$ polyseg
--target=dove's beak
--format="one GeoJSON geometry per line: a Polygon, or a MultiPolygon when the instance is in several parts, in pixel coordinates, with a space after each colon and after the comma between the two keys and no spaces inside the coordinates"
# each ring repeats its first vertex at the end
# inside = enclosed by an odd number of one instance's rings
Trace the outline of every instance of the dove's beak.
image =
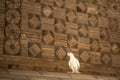
{"type": "Polygon", "coordinates": [[[67,55],[66,59],[67,58],[68,61],[70,58],[68,54],[67,55]]]}

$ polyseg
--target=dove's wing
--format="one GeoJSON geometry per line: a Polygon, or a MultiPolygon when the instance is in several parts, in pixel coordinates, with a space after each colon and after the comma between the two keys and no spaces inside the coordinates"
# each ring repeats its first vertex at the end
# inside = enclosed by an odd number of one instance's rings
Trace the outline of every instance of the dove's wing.
{"type": "Polygon", "coordinates": [[[80,67],[80,63],[79,63],[78,59],[75,58],[76,63],[78,67],[80,67]]]}

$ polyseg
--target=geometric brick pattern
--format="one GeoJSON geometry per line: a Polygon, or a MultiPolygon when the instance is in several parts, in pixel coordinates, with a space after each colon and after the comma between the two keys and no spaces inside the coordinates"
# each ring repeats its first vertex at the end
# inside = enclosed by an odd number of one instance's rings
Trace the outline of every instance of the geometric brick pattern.
{"type": "Polygon", "coordinates": [[[111,56],[112,60],[112,67],[119,68],[120,68],[120,64],[119,66],[120,62],[120,55],[113,55],[111,56]]]}
{"type": "MultiPolygon", "coordinates": [[[[98,7],[96,5],[92,4],[90,5],[86,5],[88,6],[86,12],[89,14],[98,15],[98,7]]],[[[91,0],[91,2],[92,2],[92,1],[91,0]]]]}
{"type": "Polygon", "coordinates": [[[84,24],[88,24],[88,14],[81,13],[77,13],[77,23],[84,24]]]}
{"type": "Polygon", "coordinates": [[[83,51],[80,55],[80,57],[82,60],[82,61],[86,63],[90,57],[87,51],[83,51]]]}
{"type": "Polygon", "coordinates": [[[76,16],[74,12],[71,11],[67,13],[67,15],[68,21],[73,22],[76,20],[76,16]]]}
{"type": "Polygon", "coordinates": [[[78,24],[69,22],[66,22],[66,33],[69,34],[78,36],[78,24]]]}
{"type": "Polygon", "coordinates": [[[86,7],[82,1],[77,4],[78,10],[79,11],[80,11],[84,12],[86,9],[86,7]]]}
{"type": "Polygon", "coordinates": [[[84,50],[90,50],[90,40],[87,38],[79,38],[78,41],[78,48],[84,50]]]}
{"type": "Polygon", "coordinates": [[[36,57],[37,55],[41,53],[42,50],[41,49],[37,44],[34,44],[29,47],[29,51],[32,55],[32,56],[36,57]]]}
{"type": "Polygon", "coordinates": [[[69,36],[68,39],[68,45],[69,43],[70,47],[74,47],[77,46],[77,41],[75,37],[76,36],[69,36]]]}
{"type": "Polygon", "coordinates": [[[118,27],[118,23],[117,25],[118,21],[116,19],[112,19],[114,20],[110,19],[110,24],[109,24],[111,31],[117,31],[118,27]]]}
{"type": "Polygon", "coordinates": [[[43,38],[44,43],[47,44],[52,44],[54,40],[53,35],[49,32],[45,34],[43,38]]]}
{"type": "Polygon", "coordinates": [[[108,28],[109,27],[108,23],[109,25],[108,18],[100,17],[98,19],[98,25],[99,27],[108,28]]]}
{"type": "Polygon", "coordinates": [[[56,22],[58,23],[55,24],[56,31],[60,33],[61,33],[65,31],[65,27],[63,22],[60,20],[56,22]]]}
{"type": "Polygon", "coordinates": [[[60,19],[65,20],[66,18],[65,13],[65,9],[61,8],[55,7],[53,17],[57,19],[60,19]]]}
{"type": "Polygon", "coordinates": [[[46,6],[42,8],[42,10],[43,14],[47,17],[50,17],[51,16],[53,12],[52,13],[52,8],[48,6],[46,6]]]}
{"type": "Polygon", "coordinates": [[[100,32],[99,28],[89,28],[89,37],[92,39],[100,39],[100,32]]]}
{"type": "MultiPolygon", "coordinates": [[[[51,59],[53,59],[49,61],[62,60],[60,64],[65,61],[68,61],[64,58],[66,58],[67,51],[70,47],[71,52],[73,49],[76,55],[78,59],[78,56],[85,66],[85,67],[89,64],[90,68],[94,68],[90,66],[94,63],[97,70],[99,68],[95,65],[101,65],[102,69],[102,65],[109,66],[111,68],[116,67],[119,63],[119,59],[116,55],[120,56],[119,55],[120,51],[120,40],[119,15],[120,15],[119,8],[119,4],[118,0],[109,0],[111,1],[103,0],[50,0],[17,0],[5,0],[5,8],[7,9],[1,8],[2,6],[1,4],[0,8],[0,9],[5,10],[0,13],[0,14],[4,14],[4,11],[5,11],[5,20],[4,18],[5,23],[1,22],[0,23],[1,25],[5,25],[5,27],[0,27],[1,31],[3,30],[4,32],[4,37],[1,42],[0,40],[1,45],[0,46],[0,50],[4,49],[3,54],[12,54],[13,57],[14,56],[18,56],[20,57],[25,55],[28,57],[33,57],[35,60],[40,56],[48,61],[51,59]],[[17,41],[17,43],[10,43],[11,39],[14,41],[17,41]],[[18,46],[15,48],[16,44],[18,46]],[[112,64],[113,67],[111,67],[112,64]]],[[[11,55],[5,55],[7,56],[11,56],[11,55]]],[[[112,69],[110,70],[114,70],[116,69],[112,69]]]]}
{"type": "Polygon", "coordinates": [[[96,16],[92,15],[89,17],[89,21],[91,25],[91,26],[96,27],[97,21],[97,20],[96,16]]]}
{"type": "Polygon", "coordinates": [[[79,29],[79,35],[83,37],[86,37],[88,34],[88,30],[86,26],[82,25],[81,25],[79,29]]]}
{"type": "Polygon", "coordinates": [[[6,11],[6,21],[13,24],[18,24],[20,21],[20,13],[16,10],[13,9],[6,11]]]}
{"type": "Polygon", "coordinates": [[[91,55],[90,62],[93,64],[101,64],[101,53],[97,52],[91,52],[90,55],[91,55]]]}
{"type": "Polygon", "coordinates": [[[19,38],[20,34],[20,29],[18,25],[12,24],[10,24],[6,26],[5,31],[6,33],[5,34],[7,38],[11,38],[12,37],[16,39],[19,38]]]}
{"type": "Polygon", "coordinates": [[[104,6],[100,7],[99,12],[100,16],[106,16],[107,12],[107,11],[106,7],[102,7],[104,6]]]}
{"type": "Polygon", "coordinates": [[[112,50],[113,54],[117,54],[118,53],[119,55],[120,51],[120,48],[118,44],[117,43],[113,43],[112,46],[112,50]]]}
{"type": "Polygon", "coordinates": [[[109,42],[105,41],[101,41],[100,44],[100,50],[101,52],[110,53],[111,51],[111,44],[109,42]]]}
{"type": "Polygon", "coordinates": [[[21,7],[20,9],[21,4],[21,0],[6,0],[5,2],[6,6],[4,10],[4,7],[2,8],[5,12],[5,19],[2,20],[5,20],[5,28],[4,26],[5,33],[4,31],[5,35],[5,36],[3,40],[5,41],[4,44],[5,53],[4,51],[5,54],[16,55],[20,55],[20,52],[21,48],[19,47],[21,47],[20,43],[20,39],[21,29],[20,31],[21,27],[20,29],[21,15],[21,10],[20,12],[21,7]]]}
{"type": "Polygon", "coordinates": [[[97,51],[101,50],[100,49],[99,42],[95,40],[94,39],[91,43],[91,46],[92,50],[97,51]]]}
{"type": "Polygon", "coordinates": [[[105,64],[109,64],[111,60],[111,58],[109,54],[105,54],[102,56],[102,60],[105,64]]]}
{"type": "Polygon", "coordinates": [[[7,54],[14,55],[18,54],[20,50],[20,45],[19,41],[12,39],[8,39],[5,43],[5,51],[7,54]]]}
{"type": "Polygon", "coordinates": [[[78,1],[74,0],[68,0],[70,1],[66,0],[65,1],[65,7],[72,10],[76,9],[76,2],[78,1]]]}
{"type": "Polygon", "coordinates": [[[62,0],[55,0],[55,5],[57,5],[59,7],[63,7],[64,5],[64,1],[62,0]]]}
{"type": "Polygon", "coordinates": [[[20,0],[6,0],[6,7],[10,9],[18,9],[19,8],[21,4],[19,3],[21,3],[20,0]]]}
{"type": "Polygon", "coordinates": [[[106,40],[109,39],[109,34],[108,34],[106,29],[101,29],[100,33],[100,37],[102,40],[106,40]]]}
{"type": "Polygon", "coordinates": [[[56,54],[57,56],[60,60],[64,59],[64,58],[66,55],[66,50],[65,52],[64,47],[60,47],[56,50],[56,54]]]}
{"type": "Polygon", "coordinates": [[[35,15],[29,15],[30,18],[29,19],[28,24],[30,28],[35,29],[39,29],[40,27],[40,22],[39,17],[38,17],[35,15]]]}

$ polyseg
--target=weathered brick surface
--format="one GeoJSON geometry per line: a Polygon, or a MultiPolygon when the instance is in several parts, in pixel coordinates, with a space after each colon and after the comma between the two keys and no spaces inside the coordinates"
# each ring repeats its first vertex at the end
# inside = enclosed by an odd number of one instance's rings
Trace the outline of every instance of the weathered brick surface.
{"type": "Polygon", "coordinates": [[[1,0],[0,3],[0,67],[3,68],[25,69],[49,71],[54,71],[65,72],[69,71],[67,61],[68,63],[67,53],[70,51],[74,53],[81,63],[81,67],[80,71],[82,71],[86,73],[101,74],[116,75],[120,75],[120,57],[119,59],[120,53],[120,0],[1,0]]]}
{"type": "Polygon", "coordinates": [[[81,74],[83,73],[78,74],[66,73],[52,72],[41,71],[39,72],[40,71],[25,70],[14,70],[16,69],[12,70],[14,69],[8,70],[1,70],[0,68],[1,73],[0,71],[0,80],[119,80],[118,77],[103,76],[91,75],[81,74]]]}

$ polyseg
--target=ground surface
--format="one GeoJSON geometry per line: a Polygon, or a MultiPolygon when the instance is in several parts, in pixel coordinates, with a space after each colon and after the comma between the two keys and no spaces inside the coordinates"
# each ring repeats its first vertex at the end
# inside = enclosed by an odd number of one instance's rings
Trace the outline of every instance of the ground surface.
{"type": "Polygon", "coordinates": [[[37,71],[27,70],[20,70],[10,69],[8,70],[4,69],[0,69],[0,80],[120,80],[119,77],[115,77],[105,76],[92,75],[82,74],[78,74],[66,73],[52,72],[37,71]]]}

